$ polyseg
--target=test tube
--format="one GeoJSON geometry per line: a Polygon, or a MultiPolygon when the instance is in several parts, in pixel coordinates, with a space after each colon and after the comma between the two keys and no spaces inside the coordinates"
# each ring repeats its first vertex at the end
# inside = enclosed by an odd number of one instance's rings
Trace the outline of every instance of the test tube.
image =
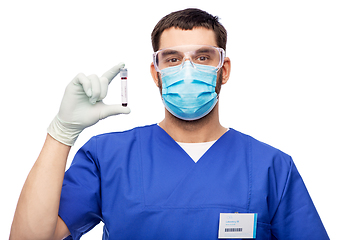
{"type": "Polygon", "coordinates": [[[121,92],[122,106],[126,107],[128,103],[128,99],[127,86],[127,68],[124,68],[120,69],[121,86],[121,92]]]}

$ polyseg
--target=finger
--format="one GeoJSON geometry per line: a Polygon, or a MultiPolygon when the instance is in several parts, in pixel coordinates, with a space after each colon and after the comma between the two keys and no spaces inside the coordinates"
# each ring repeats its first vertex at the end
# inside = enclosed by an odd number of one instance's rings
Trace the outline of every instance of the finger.
{"type": "Polygon", "coordinates": [[[100,116],[100,120],[106,118],[106,117],[121,114],[129,114],[131,110],[127,107],[123,107],[123,106],[118,104],[114,105],[108,105],[104,104],[101,111],[100,116]]]}
{"type": "Polygon", "coordinates": [[[104,77],[108,79],[108,84],[112,81],[115,76],[119,73],[121,68],[124,68],[125,64],[124,63],[120,63],[116,65],[103,74],[102,77],[104,77]]]}
{"type": "Polygon", "coordinates": [[[73,83],[77,85],[82,85],[84,91],[86,95],[90,98],[92,96],[91,81],[82,73],[80,73],[74,78],[73,83]]]}
{"type": "Polygon", "coordinates": [[[101,91],[100,95],[99,100],[102,100],[106,97],[108,89],[108,79],[105,77],[101,77],[100,80],[101,91]]]}
{"type": "Polygon", "coordinates": [[[100,81],[98,77],[98,76],[93,74],[93,75],[88,76],[87,78],[90,80],[91,84],[92,95],[90,99],[89,100],[91,104],[95,104],[99,99],[101,92],[101,88],[100,81]]]}

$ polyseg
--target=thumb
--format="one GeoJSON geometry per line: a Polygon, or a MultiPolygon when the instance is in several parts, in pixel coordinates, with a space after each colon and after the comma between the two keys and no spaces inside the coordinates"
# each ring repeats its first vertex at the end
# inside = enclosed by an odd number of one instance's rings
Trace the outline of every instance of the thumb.
{"type": "Polygon", "coordinates": [[[100,114],[100,120],[101,120],[110,116],[121,114],[128,114],[131,112],[130,108],[126,107],[124,107],[121,105],[120,104],[110,105],[103,104],[100,114]]]}

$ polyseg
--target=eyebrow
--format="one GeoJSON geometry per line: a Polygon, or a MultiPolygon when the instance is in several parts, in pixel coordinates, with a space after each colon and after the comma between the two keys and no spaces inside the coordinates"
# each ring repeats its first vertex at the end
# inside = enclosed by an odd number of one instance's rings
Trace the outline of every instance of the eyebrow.
{"type": "Polygon", "coordinates": [[[172,49],[167,49],[169,50],[165,50],[161,52],[161,56],[164,57],[165,57],[169,55],[180,54],[180,52],[172,49]]]}
{"type": "MultiPolygon", "coordinates": [[[[170,55],[175,55],[177,54],[182,55],[181,53],[183,52],[172,49],[166,49],[162,51],[161,50],[161,55],[162,57],[166,57],[170,55]]],[[[197,54],[201,53],[205,53],[214,52],[215,50],[211,48],[208,48],[204,47],[206,48],[201,48],[194,51],[197,54]]]]}
{"type": "Polygon", "coordinates": [[[195,51],[197,53],[204,53],[213,52],[216,50],[209,48],[201,48],[195,51]]]}

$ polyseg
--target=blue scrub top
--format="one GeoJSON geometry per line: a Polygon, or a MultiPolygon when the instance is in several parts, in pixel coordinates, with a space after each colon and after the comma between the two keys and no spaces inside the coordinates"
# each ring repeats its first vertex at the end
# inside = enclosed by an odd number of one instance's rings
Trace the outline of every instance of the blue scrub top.
{"type": "Polygon", "coordinates": [[[65,174],[60,202],[59,215],[65,222],[71,233],[67,239],[78,239],[101,221],[104,223],[103,239],[218,239],[219,213],[258,213],[257,222],[256,239],[307,240],[314,239],[318,240],[329,239],[318,214],[302,180],[290,156],[249,136],[231,129],[226,133],[195,163],[177,143],[158,125],[150,125],[123,132],[103,134],[92,138],[78,151],[70,167],[65,174]]]}

